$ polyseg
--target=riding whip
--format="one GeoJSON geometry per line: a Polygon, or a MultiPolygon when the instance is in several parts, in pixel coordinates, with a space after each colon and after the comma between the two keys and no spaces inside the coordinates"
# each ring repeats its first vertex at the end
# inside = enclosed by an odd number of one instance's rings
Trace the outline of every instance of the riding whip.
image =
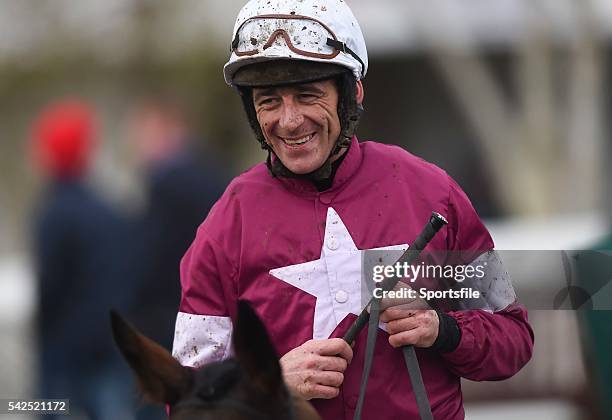
{"type": "MultiPolygon", "coordinates": [[[[357,334],[368,324],[368,334],[366,344],[364,367],[358,400],[353,420],[360,420],[370,371],[373,359],[377,331],[378,327],[381,299],[373,297],[365,307],[346,333],[343,338],[349,344],[353,342],[357,334]]],[[[421,420],[433,420],[431,409],[413,345],[402,346],[405,363],[409,373],[410,380],[421,420]]],[[[433,212],[430,219],[422,231],[415,240],[397,261],[401,264],[412,264],[439,230],[449,222],[439,213],[433,212]]],[[[396,276],[391,276],[382,281],[380,287],[384,291],[389,291],[393,289],[400,279],[396,276]]]]}

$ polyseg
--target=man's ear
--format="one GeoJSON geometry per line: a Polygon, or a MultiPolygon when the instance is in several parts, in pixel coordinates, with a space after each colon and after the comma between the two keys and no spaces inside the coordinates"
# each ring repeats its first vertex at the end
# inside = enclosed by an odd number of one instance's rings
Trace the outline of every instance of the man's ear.
{"type": "Polygon", "coordinates": [[[191,369],[181,366],[166,349],[140,333],[115,312],[111,310],[111,324],[114,340],[133,371],[142,392],[148,400],[161,404],[174,404],[191,390],[193,383],[193,373],[191,369]]]}
{"type": "Polygon", "coordinates": [[[364,88],[363,84],[361,80],[356,81],[356,101],[359,105],[363,104],[364,96],[364,88]]]}
{"type": "Polygon", "coordinates": [[[234,327],[233,342],[236,358],[247,374],[252,384],[263,392],[272,394],[284,389],[280,366],[278,360],[278,356],[260,319],[247,303],[239,300],[238,307],[238,317],[234,327]]]}

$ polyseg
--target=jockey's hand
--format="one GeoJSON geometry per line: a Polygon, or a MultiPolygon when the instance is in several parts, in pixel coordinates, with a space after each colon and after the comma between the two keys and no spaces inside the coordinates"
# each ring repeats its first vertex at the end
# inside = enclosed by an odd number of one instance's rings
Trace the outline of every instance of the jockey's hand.
{"type": "Polygon", "coordinates": [[[435,310],[412,309],[400,306],[390,306],[380,313],[380,320],[387,323],[387,331],[389,334],[389,343],[395,348],[407,345],[413,345],[417,347],[426,348],[431,347],[435,342],[439,332],[439,317],[435,310]]]}
{"type": "Polygon", "coordinates": [[[344,379],[344,373],[353,356],[352,348],[343,340],[339,338],[321,340],[310,340],[285,354],[280,360],[284,379],[289,389],[292,393],[305,399],[319,398],[330,399],[339,395],[339,389],[344,379]]]}

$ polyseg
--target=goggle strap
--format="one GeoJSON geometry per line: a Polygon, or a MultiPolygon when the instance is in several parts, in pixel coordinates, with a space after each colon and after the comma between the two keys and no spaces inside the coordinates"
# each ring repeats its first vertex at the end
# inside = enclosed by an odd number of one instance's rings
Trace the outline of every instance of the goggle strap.
{"type": "Polygon", "coordinates": [[[363,75],[363,70],[365,69],[365,65],[358,55],[352,50],[344,43],[340,41],[331,38],[327,38],[327,45],[332,47],[333,48],[342,52],[350,54],[352,56],[361,64],[362,68],[362,77],[363,75]]]}

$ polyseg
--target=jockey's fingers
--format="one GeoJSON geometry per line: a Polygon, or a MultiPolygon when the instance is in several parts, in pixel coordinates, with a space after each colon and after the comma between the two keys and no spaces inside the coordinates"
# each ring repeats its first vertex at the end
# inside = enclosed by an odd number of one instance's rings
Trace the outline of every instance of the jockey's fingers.
{"type": "Polygon", "coordinates": [[[420,320],[425,319],[431,319],[436,310],[429,309],[418,309],[410,308],[404,306],[400,307],[391,307],[380,313],[380,320],[384,322],[389,322],[396,319],[409,318],[415,317],[420,320]]]}
{"type": "Polygon", "coordinates": [[[341,386],[344,380],[344,375],[339,372],[325,371],[321,371],[313,374],[312,379],[318,384],[328,386],[337,387],[341,386]]]}
{"type": "Polygon", "coordinates": [[[396,334],[404,331],[408,331],[417,328],[421,325],[422,322],[423,321],[415,317],[411,317],[407,318],[404,318],[392,320],[387,323],[387,332],[390,334],[396,334]]]}
{"type": "Polygon", "coordinates": [[[348,362],[344,358],[337,356],[318,356],[315,360],[315,364],[314,369],[325,371],[344,372],[348,366],[348,362]]]}
{"type": "Polygon", "coordinates": [[[307,369],[318,371],[323,370],[333,370],[328,368],[331,364],[325,359],[331,358],[331,356],[323,356],[316,354],[310,354],[305,361],[304,366],[307,369]]]}
{"type": "Polygon", "coordinates": [[[421,337],[424,333],[424,330],[420,328],[416,328],[414,329],[400,332],[389,336],[389,344],[395,348],[401,347],[407,345],[417,345],[421,337]]]}
{"type": "Polygon", "coordinates": [[[305,398],[310,399],[314,398],[331,399],[337,397],[339,394],[339,387],[328,386],[319,384],[308,384],[303,386],[307,389],[301,393],[305,398]]]}
{"type": "Polygon", "coordinates": [[[349,344],[341,338],[334,338],[330,339],[321,341],[321,345],[318,349],[318,354],[324,356],[338,356],[343,358],[349,363],[351,362],[353,355],[353,351],[349,344]]]}
{"type": "Polygon", "coordinates": [[[413,316],[419,312],[420,310],[413,309],[409,309],[404,307],[393,306],[388,308],[380,313],[380,320],[384,322],[389,322],[393,320],[404,318],[408,318],[413,316]]]}

